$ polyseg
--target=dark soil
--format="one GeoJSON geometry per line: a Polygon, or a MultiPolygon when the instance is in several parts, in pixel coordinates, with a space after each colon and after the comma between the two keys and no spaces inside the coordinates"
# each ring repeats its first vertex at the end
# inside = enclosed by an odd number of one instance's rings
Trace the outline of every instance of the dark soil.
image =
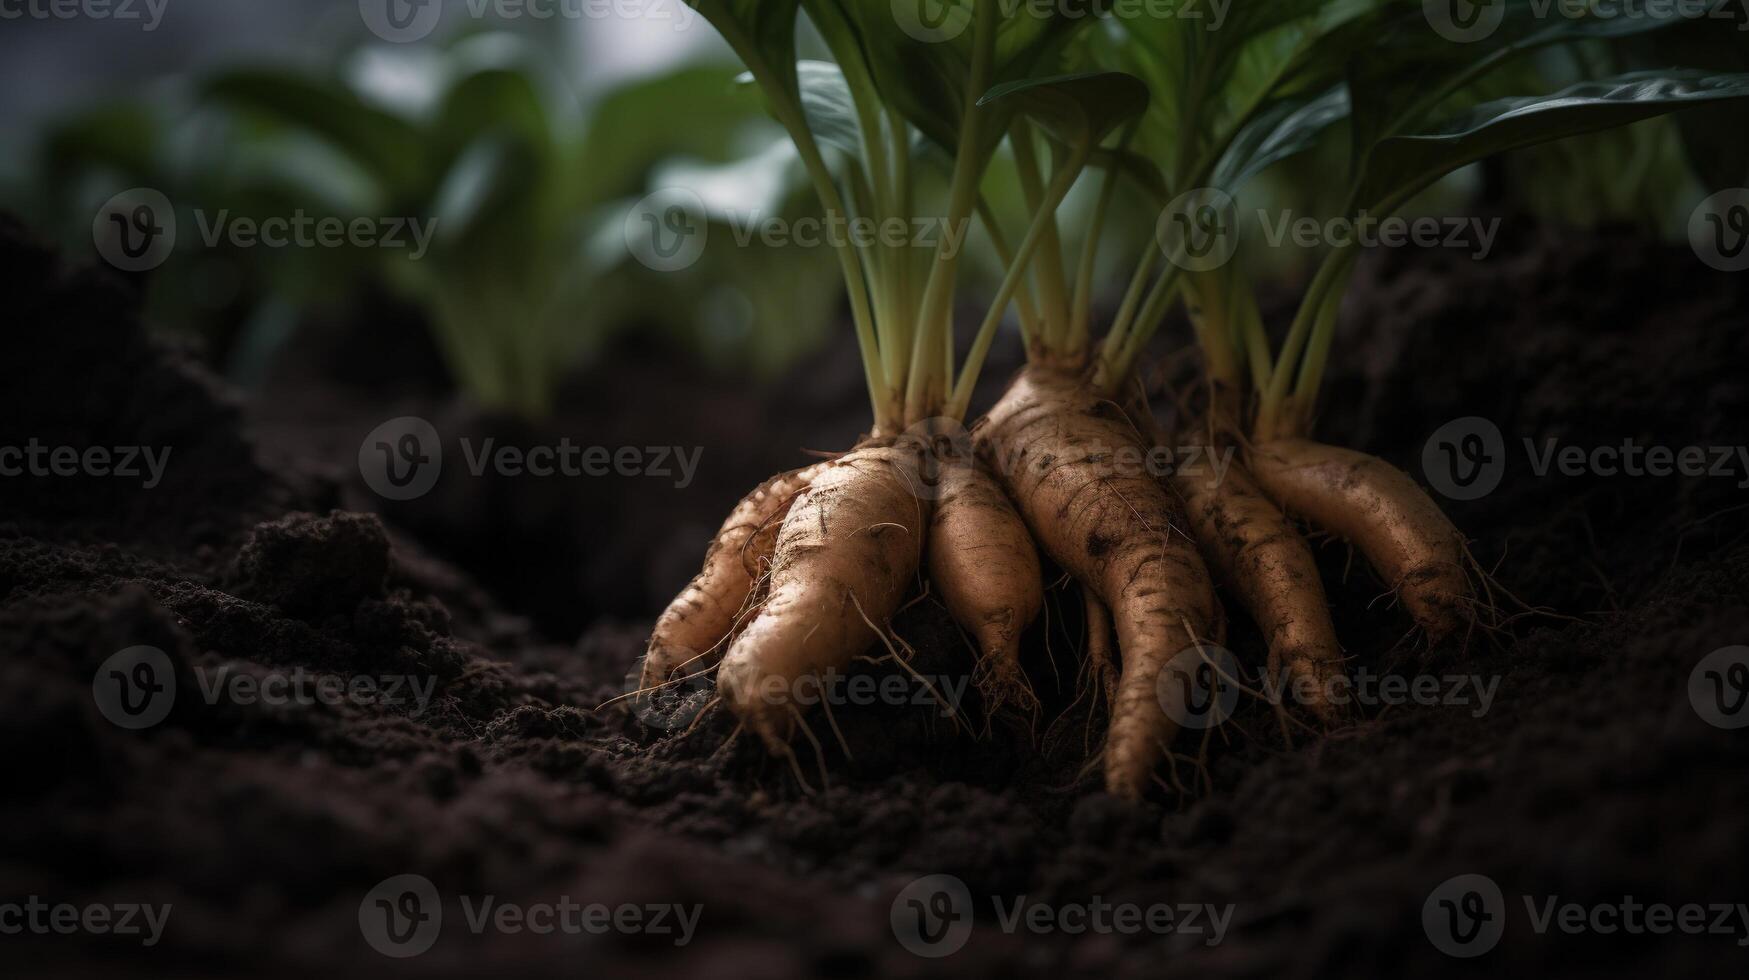
{"type": "MultiPolygon", "coordinates": [[[[616,704],[655,611],[693,569],[720,515],[763,475],[852,442],[864,420],[853,352],[835,349],[763,392],[630,348],[572,385],[559,416],[537,429],[486,418],[449,400],[415,328],[390,311],[367,310],[377,330],[311,329],[249,405],[137,321],[131,287],[95,270],[64,267],[12,227],[0,228],[6,326],[0,329],[0,445],[172,447],[164,480],[0,477],[0,748],[8,768],[0,808],[0,901],[172,903],[160,944],[119,936],[4,935],[8,973],[137,976],[328,975],[996,976],[1713,975],[1749,963],[1736,935],[1536,935],[1520,898],[1680,904],[1749,901],[1749,740],[1703,722],[1686,695],[1691,670],[1710,651],[1749,641],[1749,500],[1736,477],[1536,476],[1522,440],[1580,446],[1742,444],[1749,411],[1749,278],[1711,273],[1684,248],[1507,223],[1514,235],[1483,265],[1440,252],[1396,252],[1367,261],[1349,309],[1319,434],[1419,471],[1423,441],[1447,420],[1485,415],[1505,432],[1510,463],[1499,491],[1447,509],[1507,589],[1568,616],[1521,619],[1496,643],[1403,657],[1405,624],[1337,543],[1321,549],[1351,666],[1498,678],[1493,705],[1370,708],[1355,728],[1286,743],[1268,706],[1250,701],[1208,746],[1206,783],[1181,763],[1189,792],[1132,808],[1077,777],[1102,721],[1075,698],[1075,601],[1059,592],[1026,657],[1053,717],[1038,745],[1002,726],[975,738],[927,705],[835,708],[854,760],[831,740],[799,754],[811,796],[786,762],[765,757],[713,712],[683,735],[650,728],[616,704]],[[391,506],[366,490],[355,460],[365,432],[398,415],[424,415],[449,437],[472,432],[514,442],[702,447],[698,479],[474,480],[454,465],[426,499],[391,506]],[[471,934],[456,895],[512,902],[702,903],[697,936],[684,947],[647,935],[471,934]],[[1233,904],[1232,922],[1219,946],[1192,935],[1007,935],[996,929],[989,900],[1233,904]],[[959,876],[975,898],[979,925],[963,951],[941,960],[914,957],[896,941],[888,917],[898,890],[926,873],[959,876]],[[1480,960],[1449,959],[1428,941],[1421,914],[1432,888],[1463,872],[1490,875],[1508,897],[1505,939],[1480,960]],[[446,898],[438,945],[415,959],[385,959],[360,934],[360,904],[377,883],[402,873],[427,876],[446,898]],[[212,676],[282,677],[298,669],[343,678],[413,677],[432,701],[269,706],[201,694],[212,676]],[[162,724],[132,732],[108,721],[92,692],[112,654],[142,644],[165,651],[178,697],[162,724]]],[[[964,674],[971,655],[940,609],[925,600],[895,623],[926,675],[964,674]]],[[[1261,659],[1256,634],[1236,621],[1231,646],[1249,666],[1261,659]]]]}

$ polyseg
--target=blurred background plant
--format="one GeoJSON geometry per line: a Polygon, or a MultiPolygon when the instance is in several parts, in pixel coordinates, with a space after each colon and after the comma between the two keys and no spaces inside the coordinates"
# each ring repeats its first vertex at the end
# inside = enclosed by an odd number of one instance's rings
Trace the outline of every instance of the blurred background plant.
{"type": "MultiPolygon", "coordinates": [[[[289,6],[181,0],[151,35],[113,21],[9,21],[0,36],[0,61],[15,78],[0,93],[0,203],[77,254],[91,254],[91,218],[111,195],[137,186],[162,190],[178,208],[179,245],[165,267],[142,279],[153,323],[200,336],[212,360],[241,384],[258,382],[295,329],[314,316],[355,316],[361,293],[392,293],[420,311],[453,381],[479,408],[538,418],[550,409],[560,380],[627,335],[733,374],[770,378],[837,336],[841,293],[831,249],[765,244],[760,222],[817,213],[793,151],[712,29],[672,2],[665,16],[493,17],[491,4],[451,0],[430,39],[396,45],[370,34],[358,0],[314,0],[289,6]],[[429,255],[391,248],[245,248],[205,234],[216,220],[297,216],[435,221],[429,255]],[[695,193],[706,228],[701,256],[684,271],[660,272],[632,258],[635,203],[664,187],[695,193]]],[[[1406,209],[1412,213],[1456,214],[1476,203],[1586,225],[1620,221],[1680,239],[1693,205],[1708,192],[1749,179],[1743,121],[1724,109],[1699,111],[1511,154],[1443,181],[1406,209]]],[[[1731,17],[1524,58],[1463,98],[1554,89],[1574,79],[1676,61],[1738,71],[1749,69],[1740,8],[1731,17]]],[[[1332,214],[1315,174],[1344,164],[1340,126],[1311,152],[1263,172],[1244,213],[1332,214]]],[[[1099,255],[1105,305],[1122,286],[1118,260],[1152,237],[1159,204],[1124,180],[1099,255]]],[[[1265,246],[1255,227],[1242,235],[1244,261],[1260,279],[1298,279],[1317,263],[1315,252],[1265,246]]],[[[1018,227],[1028,207],[1006,150],[983,188],[994,212],[1018,227]]],[[[1002,266],[980,232],[965,265],[975,292],[986,292],[1002,266]]],[[[1090,170],[1065,202],[1062,227],[1075,230],[1098,197],[1099,174],[1090,170]]],[[[920,145],[918,179],[943,182],[920,145]]],[[[806,56],[826,57],[818,37],[803,36],[806,56]]]]}
{"type": "MultiPolygon", "coordinates": [[[[438,44],[371,44],[361,19],[342,55],[260,66],[261,57],[115,87],[139,96],[70,104],[35,122],[29,145],[6,148],[29,162],[7,166],[0,202],[76,254],[91,254],[91,218],[112,195],[137,186],[161,190],[177,210],[178,246],[164,266],[144,279],[149,317],[158,325],[197,334],[234,381],[257,381],[299,322],[322,312],[343,316],[362,290],[389,290],[421,311],[455,384],[482,410],[544,416],[562,376],[598,355],[619,330],[632,329],[725,371],[770,377],[828,337],[838,300],[826,249],[777,249],[732,233],[773,217],[800,218],[812,204],[779,128],[766,119],[756,96],[734,82],[738,69],[709,44],[660,42],[646,64],[603,72],[577,70],[578,55],[554,29],[521,33],[486,29],[475,22],[438,44]],[[667,274],[632,259],[625,216],[646,193],[675,184],[705,191],[705,247],[692,270],[667,274]],[[218,224],[271,218],[421,222],[433,233],[428,253],[409,247],[244,247],[213,231],[218,224]]],[[[604,34],[627,22],[602,19],[579,27],[604,34]]]]}

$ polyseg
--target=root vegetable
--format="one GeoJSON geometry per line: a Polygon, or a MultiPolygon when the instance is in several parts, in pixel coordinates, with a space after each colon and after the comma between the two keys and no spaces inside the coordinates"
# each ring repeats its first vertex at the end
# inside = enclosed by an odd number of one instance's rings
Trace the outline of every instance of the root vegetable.
{"type": "Polygon", "coordinates": [[[1038,703],[1020,668],[1020,637],[1043,608],[1043,587],[1039,560],[1032,539],[1012,503],[985,467],[969,461],[951,465],[942,472],[940,491],[929,530],[927,563],[930,578],[956,622],[976,637],[980,650],[977,683],[991,715],[1009,703],[1031,708],[1038,703]]]}
{"type": "Polygon", "coordinates": [[[1264,494],[1244,468],[1234,464],[1218,481],[1205,475],[1176,474],[1171,482],[1185,503],[1194,537],[1222,581],[1233,590],[1266,637],[1269,652],[1268,675],[1273,683],[1289,682],[1304,685],[1305,703],[1326,725],[1340,721],[1341,713],[1331,699],[1330,680],[1341,672],[1341,652],[1315,560],[1301,533],[1264,494]]]}
{"type": "Polygon", "coordinates": [[[1091,389],[1076,375],[1032,365],[1024,370],[988,418],[981,435],[983,450],[1044,551],[1104,603],[1116,626],[1122,664],[1105,750],[1105,782],[1109,792],[1133,799],[1141,797],[1178,726],[1164,711],[1157,694],[1160,670],[1177,655],[1199,643],[1224,639],[1224,622],[1208,574],[1172,497],[1143,467],[1124,465],[1125,458],[1143,459],[1142,438],[1120,407],[1091,389]]]}
{"type": "Polygon", "coordinates": [[[1255,447],[1248,462],[1260,486],[1284,510],[1355,544],[1434,644],[1453,634],[1470,620],[1475,603],[1466,568],[1466,550],[1463,536],[1434,502],[1404,471],[1367,454],[1301,439],[1271,441],[1255,447]]]}
{"type": "Polygon", "coordinates": [[[778,529],[792,502],[823,463],[773,476],[741,499],[712,540],[702,569],[659,617],[645,655],[641,684],[646,690],[666,683],[682,668],[693,674],[704,667],[700,661],[727,640],[737,617],[741,615],[759,577],[769,567],[778,529]]]}
{"type": "Polygon", "coordinates": [[[904,452],[890,448],[862,448],[819,468],[790,509],[777,536],[767,598],[745,628],[735,637],[718,671],[718,689],[726,706],[774,751],[785,751],[799,713],[794,695],[806,681],[832,669],[843,671],[875,642],[877,634],[915,584],[930,510],[914,489],[915,471],[904,452]]]}

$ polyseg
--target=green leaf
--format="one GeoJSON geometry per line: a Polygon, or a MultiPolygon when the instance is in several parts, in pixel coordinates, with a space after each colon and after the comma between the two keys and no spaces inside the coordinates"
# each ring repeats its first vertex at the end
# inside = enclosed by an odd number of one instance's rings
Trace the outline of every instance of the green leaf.
{"type": "Polygon", "coordinates": [[[1749,74],[1714,75],[1701,71],[1634,72],[1614,78],[1584,82],[1553,94],[1502,99],[1484,103],[1425,133],[1388,137],[1373,149],[1353,200],[1361,207],[1390,209],[1448,173],[1477,160],[1512,149],[1624,125],[1680,109],[1749,97],[1749,74]]]}
{"type": "Polygon", "coordinates": [[[528,213],[529,198],[540,177],[540,166],[525,142],[503,135],[482,136],[459,156],[442,183],[432,207],[437,244],[450,248],[478,246],[483,235],[513,242],[520,238],[525,244],[534,238],[529,229],[515,227],[528,213]]]}
{"type": "Polygon", "coordinates": [[[1548,16],[1548,0],[1492,0],[1505,5],[1499,24],[1485,39],[1471,42],[1449,39],[1431,28],[1420,3],[1403,10],[1377,30],[1376,45],[1382,56],[1355,58],[1349,78],[1353,107],[1353,142],[1357,169],[1374,142],[1419,124],[1456,90],[1528,52],[1553,45],[1586,41],[1615,41],[1672,27],[1693,18],[1682,4],[1641,4],[1630,15],[1581,17],[1548,16]]]}
{"type": "Polygon", "coordinates": [[[761,80],[768,79],[792,99],[798,96],[796,61],[796,20],[801,0],[688,0],[691,5],[718,30],[747,68],[761,80]]]}
{"type": "Polygon", "coordinates": [[[488,69],[460,78],[447,92],[436,119],[434,136],[448,157],[458,154],[475,143],[484,134],[512,134],[531,147],[548,147],[554,140],[545,105],[530,76],[522,72],[504,69],[488,69]]]}
{"type": "Polygon", "coordinates": [[[202,85],[201,92],[206,99],[320,135],[361,164],[397,196],[416,194],[428,178],[421,137],[413,125],[385,111],[366,105],[354,94],[337,83],[282,71],[246,69],[221,74],[202,85]]]}
{"type": "Polygon", "coordinates": [[[979,105],[1004,105],[1030,118],[1063,144],[1091,149],[1118,127],[1140,116],[1147,108],[1150,96],[1147,85],[1134,76],[1120,72],[1100,72],[1004,82],[990,89],[979,101],[979,105]]]}
{"type": "MultiPolygon", "coordinates": [[[[960,122],[966,109],[966,93],[973,53],[975,0],[809,0],[810,12],[830,7],[835,17],[815,16],[824,31],[841,31],[846,24],[858,41],[879,95],[933,142],[956,153],[960,122]]],[[[1075,31],[1096,20],[1104,0],[1057,0],[1047,5],[999,0],[983,0],[998,4],[1000,10],[994,46],[993,80],[998,83],[1024,79],[1042,71],[1075,31]]],[[[991,126],[992,146],[1005,126],[991,126]]]]}
{"type": "MultiPolygon", "coordinates": [[[[796,65],[802,109],[810,131],[818,143],[836,148],[854,156],[860,152],[860,131],[852,95],[844,74],[838,66],[828,62],[804,60],[796,65]]],[[[738,84],[749,85],[755,83],[751,73],[745,73],[736,80],[738,84]]]]}
{"type": "Polygon", "coordinates": [[[649,172],[667,158],[682,156],[723,163],[744,153],[746,130],[769,124],[757,93],[734,83],[734,71],[711,66],[685,68],[667,75],[631,82],[605,95],[591,113],[579,156],[589,202],[597,203],[636,193],[646,185],[649,172]]]}
{"type": "Polygon", "coordinates": [[[1230,193],[1235,192],[1254,176],[1276,163],[1310,149],[1329,127],[1349,117],[1350,104],[1347,87],[1339,84],[1316,98],[1283,100],[1261,110],[1236,134],[1213,174],[1212,183],[1230,193]]]}

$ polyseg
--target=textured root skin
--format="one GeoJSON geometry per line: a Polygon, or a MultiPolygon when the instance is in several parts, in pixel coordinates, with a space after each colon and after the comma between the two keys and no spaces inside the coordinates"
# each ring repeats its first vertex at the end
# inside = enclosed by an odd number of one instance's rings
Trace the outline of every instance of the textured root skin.
{"type": "Polygon", "coordinates": [[[1249,462],[1258,484],[1285,511],[1356,544],[1434,645],[1466,625],[1475,599],[1466,572],[1464,538],[1432,499],[1404,471],[1367,454],[1299,439],[1284,439],[1255,446],[1249,462]]]}
{"type": "MultiPolygon", "coordinates": [[[[780,521],[794,499],[823,464],[774,475],[740,500],[712,540],[701,570],[663,612],[654,627],[643,665],[641,687],[648,689],[668,682],[679,669],[721,644],[727,638],[753,590],[757,578],[770,563],[780,521]]],[[[694,664],[689,671],[696,672],[702,665],[694,664]]]]}
{"type": "Polygon", "coordinates": [[[991,714],[1007,704],[1033,705],[1037,702],[1019,666],[1020,637],[1040,613],[1044,602],[1042,576],[1036,549],[1024,523],[994,478],[984,466],[966,462],[944,469],[928,536],[927,565],[930,578],[956,622],[976,637],[981,653],[976,681],[991,714]]]}
{"type": "Polygon", "coordinates": [[[1089,678],[1104,696],[1108,705],[1115,704],[1117,691],[1118,668],[1115,654],[1111,647],[1112,624],[1109,612],[1101,601],[1089,590],[1083,587],[1083,592],[1087,639],[1086,655],[1089,666],[1089,678]]]}
{"type": "Polygon", "coordinates": [[[980,433],[981,448],[1045,552],[1097,596],[1111,612],[1123,661],[1105,749],[1105,780],[1108,791],[1133,800],[1141,797],[1178,726],[1161,707],[1157,691],[1158,674],[1166,662],[1198,643],[1224,639],[1224,622],[1206,569],[1193,541],[1182,532],[1183,521],[1174,498],[1142,467],[1120,467],[1114,453],[1142,450],[1139,432],[1117,404],[1098,395],[1077,376],[1035,366],[1024,369],[988,417],[980,433]]]}
{"type": "Polygon", "coordinates": [[[1201,476],[1175,475],[1172,486],[1184,500],[1194,538],[1222,581],[1233,590],[1266,636],[1269,652],[1268,674],[1274,684],[1291,681],[1308,685],[1306,705],[1327,725],[1340,723],[1343,714],[1330,699],[1330,680],[1341,672],[1341,651],[1314,556],[1296,527],[1266,496],[1243,467],[1234,465],[1217,481],[1201,476]]]}
{"type": "Polygon", "coordinates": [[[718,671],[718,691],[729,710],[774,751],[784,751],[799,713],[792,696],[803,679],[822,675],[829,669],[843,670],[877,640],[876,628],[892,616],[915,583],[930,506],[913,491],[914,468],[907,465],[905,452],[889,448],[863,448],[822,466],[792,505],[777,536],[768,595],[762,607],[732,643],[718,671]]]}

